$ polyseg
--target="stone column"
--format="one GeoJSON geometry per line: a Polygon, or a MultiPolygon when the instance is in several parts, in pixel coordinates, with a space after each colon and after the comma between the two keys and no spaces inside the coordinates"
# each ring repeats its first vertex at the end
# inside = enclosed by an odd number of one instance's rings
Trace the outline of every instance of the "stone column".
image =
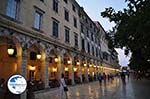
{"type": "Polygon", "coordinates": [[[74,66],[75,65],[71,64],[71,74],[72,78],[71,76],[72,80],[72,85],[75,85],[74,76],[74,66]]]}
{"type": "Polygon", "coordinates": [[[44,76],[44,78],[45,88],[49,88],[49,78],[48,71],[49,61],[48,56],[45,61],[44,76]]]}
{"type": "Polygon", "coordinates": [[[61,56],[57,56],[59,61],[56,63],[55,63],[57,67],[57,79],[59,80],[61,77],[62,69],[61,60],[61,56]]]}
{"type": "Polygon", "coordinates": [[[88,73],[88,67],[86,65],[85,70],[85,78],[86,82],[89,82],[88,73]]]}
{"type": "Polygon", "coordinates": [[[81,64],[79,66],[79,75],[81,83],[83,83],[82,75],[82,71],[81,64]]]}
{"type": "MultiPolygon", "coordinates": [[[[27,78],[27,67],[26,69],[27,65],[27,50],[24,50],[22,53],[22,60],[21,71],[21,75],[26,78],[27,78]]],[[[21,93],[20,99],[26,99],[27,98],[26,95],[27,97],[26,90],[22,95],[21,93]]]]}

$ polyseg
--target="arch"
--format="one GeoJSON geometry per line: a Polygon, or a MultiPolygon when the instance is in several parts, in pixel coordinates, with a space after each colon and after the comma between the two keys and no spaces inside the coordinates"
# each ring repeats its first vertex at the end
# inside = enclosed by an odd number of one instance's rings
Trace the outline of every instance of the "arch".
{"type": "Polygon", "coordinates": [[[21,73],[21,69],[22,57],[22,51],[21,44],[20,44],[18,39],[13,36],[9,35],[1,35],[0,38],[0,53],[1,51],[0,58],[0,73],[1,77],[5,79],[6,81],[11,75],[21,73]],[[9,48],[13,49],[13,53],[12,54],[8,54],[8,48],[9,48]]]}
{"type": "Polygon", "coordinates": [[[40,83],[40,87],[38,88],[33,89],[35,90],[39,90],[44,88],[44,83],[45,79],[44,75],[45,77],[44,73],[45,75],[45,67],[46,69],[45,64],[45,51],[43,47],[38,43],[33,43],[27,50],[27,80],[31,81],[29,80],[31,80],[35,82],[35,84],[35,86],[39,86],[39,85],[36,85],[37,84],[39,84],[36,82],[42,82],[40,83]]]}

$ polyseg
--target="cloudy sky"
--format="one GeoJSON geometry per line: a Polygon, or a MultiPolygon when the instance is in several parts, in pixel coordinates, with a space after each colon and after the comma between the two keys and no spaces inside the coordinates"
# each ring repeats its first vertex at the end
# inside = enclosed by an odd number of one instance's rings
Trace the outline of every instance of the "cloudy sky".
{"type": "MultiPolygon", "coordinates": [[[[101,17],[100,13],[105,10],[105,8],[109,7],[113,7],[116,10],[122,10],[125,6],[126,8],[125,0],[76,0],[80,5],[84,7],[84,9],[94,22],[95,21],[99,21],[107,32],[109,30],[114,26],[114,23],[110,23],[108,19],[105,19],[101,17]]],[[[124,54],[124,51],[120,49],[117,49],[117,51],[119,54],[119,61],[120,65],[125,66],[127,66],[129,58],[130,57],[126,57],[124,54]]]]}

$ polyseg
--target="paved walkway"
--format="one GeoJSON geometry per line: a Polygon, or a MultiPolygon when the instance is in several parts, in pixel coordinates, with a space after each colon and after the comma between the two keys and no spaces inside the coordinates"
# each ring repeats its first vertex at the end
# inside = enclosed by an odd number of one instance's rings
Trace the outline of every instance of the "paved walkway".
{"type": "MultiPolygon", "coordinates": [[[[85,84],[73,86],[69,87],[68,98],[69,99],[150,99],[150,81],[146,80],[137,80],[139,81],[132,79],[126,80],[126,84],[122,84],[121,80],[119,78],[117,79],[112,80],[114,81],[110,81],[105,84],[104,83],[100,86],[98,81],[85,84]]],[[[36,95],[36,99],[60,99],[60,90],[58,89],[54,89],[56,90],[47,91],[44,93],[40,93],[36,95]]],[[[64,97],[63,99],[65,99],[64,97]]]]}
{"type": "Polygon", "coordinates": [[[71,99],[150,99],[150,81],[145,81],[147,80],[142,81],[138,81],[131,79],[127,80],[126,84],[124,86],[121,81],[122,80],[116,79],[115,80],[111,82],[112,81],[105,83],[107,84],[103,84],[100,87],[98,82],[94,82],[86,84],[74,86],[73,87],[69,87],[68,98],[71,99]]]}

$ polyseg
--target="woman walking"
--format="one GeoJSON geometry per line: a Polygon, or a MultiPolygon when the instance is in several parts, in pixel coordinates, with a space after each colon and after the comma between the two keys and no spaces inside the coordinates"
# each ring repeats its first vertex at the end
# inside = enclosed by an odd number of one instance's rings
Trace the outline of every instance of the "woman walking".
{"type": "Polygon", "coordinates": [[[68,99],[67,93],[68,89],[66,83],[65,84],[64,74],[61,74],[60,85],[60,95],[61,99],[63,99],[64,94],[65,92],[65,95],[66,99],[68,99]]]}

